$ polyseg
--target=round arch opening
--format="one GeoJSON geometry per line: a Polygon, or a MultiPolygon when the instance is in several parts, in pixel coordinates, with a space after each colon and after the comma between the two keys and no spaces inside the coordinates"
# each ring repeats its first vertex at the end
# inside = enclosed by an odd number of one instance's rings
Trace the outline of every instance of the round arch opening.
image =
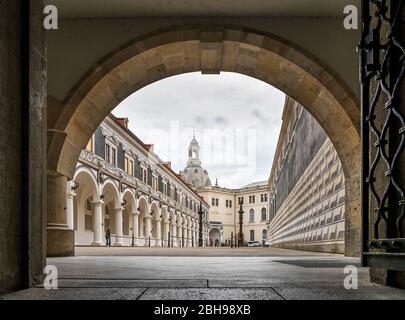
{"type": "Polygon", "coordinates": [[[149,84],[174,75],[190,72],[215,73],[222,71],[241,73],[263,81],[282,91],[305,107],[319,123],[332,141],[342,163],[346,181],[346,203],[345,254],[351,256],[359,255],[360,249],[360,184],[360,150],[359,121],[360,117],[357,99],[348,87],[328,68],[317,59],[294,45],[272,35],[236,27],[217,27],[208,29],[198,26],[159,31],[134,40],[111,53],[96,64],[78,83],[64,103],[64,107],[55,125],[55,129],[65,133],[66,139],[52,139],[49,144],[48,157],[48,170],[67,177],[72,178],[79,155],[100,123],[118,104],[131,94],[149,84]],[[207,55],[207,50],[212,50],[211,55],[207,55]]]}

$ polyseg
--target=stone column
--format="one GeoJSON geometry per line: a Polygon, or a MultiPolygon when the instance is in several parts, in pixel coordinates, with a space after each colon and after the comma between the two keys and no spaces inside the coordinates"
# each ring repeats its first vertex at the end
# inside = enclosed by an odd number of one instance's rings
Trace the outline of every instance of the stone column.
{"type": "Polygon", "coordinates": [[[177,238],[176,240],[177,232],[177,227],[176,223],[172,222],[171,226],[172,228],[171,234],[172,238],[170,241],[171,241],[173,247],[177,247],[177,238]]]}
{"type": "Polygon", "coordinates": [[[152,218],[149,214],[145,216],[145,224],[146,222],[145,231],[145,246],[149,246],[149,237],[151,237],[151,220],[152,218]]]}
{"type": "Polygon", "coordinates": [[[123,208],[116,208],[115,211],[116,237],[115,246],[122,246],[123,244],[123,218],[122,216],[123,208]]]}
{"type": "Polygon", "coordinates": [[[182,244],[183,235],[183,231],[182,226],[179,226],[178,229],[178,239],[179,247],[182,247],[183,243],[182,244]]]}
{"type": "Polygon", "coordinates": [[[162,246],[162,242],[161,238],[162,240],[161,229],[161,219],[157,219],[156,222],[156,237],[155,244],[156,246],[160,247],[162,246]]]}
{"type": "Polygon", "coordinates": [[[134,245],[137,246],[138,246],[139,228],[139,213],[137,212],[132,213],[132,215],[133,220],[132,223],[132,231],[134,239],[134,245]]]}
{"type": "Polygon", "coordinates": [[[94,218],[93,222],[93,226],[94,238],[92,245],[97,246],[99,246],[103,244],[102,233],[102,208],[103,202],[98,200],[99,201],[96,201],[92,202],[93,206],[93,218],[94,218]]]}
{"type": "Polygon", "coordinates": [[[48,174],[47,179],[47,256],[70,256],[74,255],[74,231],[69,229],[67,223],[67,197],[66,199],[67,191],[67,177],[55,174],[55,175],[48,174]]]}
{"type": "Polygon", "coordinates": [[[66,203],[67,217],[67,226],[69,230],[74,230],[74,197],[76,196],[75,192],[71,190],[71,188],[70,184],[68,184],[67,197],[66,203]]]}
{"type": "Polygon", "coordinates": [[[139,237],[141,238],[140,240],[145,237],[144,234],[144,223],[145,225],[144,217],[143,215],[139,215],[140,218],[138,219],[139,227],[139,237]]]}
{"type": "Polygon", "coordinates": [[[168,239],[169,225],[169,221],[165,220],[164,223],[163,236],[164,242],[164,246],[168,246],[168,239]]]}
{"type": "Polygon", "coordinates": [[[188,233],[188,227],[184,227],[183,229],[184,239],[185,239],[184,244],[185,247],[188,247],[189,238],[188,233]]]}
{"type": "Polygon", "coordinates": [[[190,247],[191,247],[192,243],[191,236],[191,228],[189,228],[191,227],[187,228],[187,238],[188,238],[187,242],[187,246],[190,247]]]}

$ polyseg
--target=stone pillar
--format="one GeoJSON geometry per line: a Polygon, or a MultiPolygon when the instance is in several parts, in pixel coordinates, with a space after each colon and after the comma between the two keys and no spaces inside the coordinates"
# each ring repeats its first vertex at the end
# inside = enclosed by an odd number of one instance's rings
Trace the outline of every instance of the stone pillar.
{"type": "Polygon", "coordinates": [[[183,237],[183,231],[182,226],[179,226],[178,229],[178,239],[179,247],[182,247],[183,245],[182,241],[183,237]]]}
{"type": "Polygon", "coordinates": [[[173,247],[177,247],[177,238],[176,240],[177,234],[177,227],[176,223],[172,222],[171,226],[172,228],[171,234],[172,238],[171,240],[170,240],[173,247]]]}
{"type": "Polygon", "coordinates": [[[38,0],[24,1],[0,1],[0,90],[1,94],[0,135],[0,261],[0,295],[15,290],[42,283],[44,266],[46,265],[46,173],[46,116],[47,76],[46,31],[43,27],[43,2],[38,0]]]}
{"type": "Polygon", "coordinates": [[[139,238],[141,238],[140,240],[145,237],[144,232],[144,224],[145,226],[144,216],[142,215],[138,215],[141,217],[138,219],[139,227],[139,238]]]}
{"type": "Polygon", "coordinates": [[[92,245],[96,246],[100,246],[104,243],[102,237],[102,217],[103,219],[102,210],[103,202],[99,200],[95,200],[97,201],[92,202],[93,206],[93,225],[94,239],[92,245]]]}
{"type": "Polygon", "coordinates": [[[188,237],[187,242],[187,247],[191,247],[192,243],[191,238],[191,228],[189,228],[191,227],[187,228],[187,239],[188,237]]]}
{"type": "Polygon", "coordinates": [[[116,240],[114,245],[117,246],[122,246],[123,244],[123,218],[122,216],[123,208],[116,208],[115,211],[115,218],[116,240]]]}
{"type": "Polygon", "coordinates": [[[165,220],[164,223],[163,238],[164,242],[164,246],[168,246],[168,239],[169,225],[169,221],[165,220]]]}
{"type": "Polygon", "coordinates": [[[132,213],[132,215],[133,220],[132,223],[132,231],[134,239],[134,245],[137,246],[138,246],[139,228],[139,213],[137,212],[132,213]]]}
{"type": "Polygon", "coordinates": [[[149,240],[151,236],[151,220],[152,218],[149,214],[145,216],[145,224],[146,222],[145,231],[145,236],[144,234],[145,240],[145,246],[149,246],[149,240]]]}
{"type": "Polygon", "coordinates": [[[48,174],[47,179],[47,256],[70,256],[74,255],[74,231],[69,229],[67,223],[67,203],[66,199],[67,181],[67,177],[60,175],[54,175],[48,174]]]}
{"type": "Polygon", "coordinates": [[[69,230],[74,230],[74,197],[77,195],[71,189],[70,183],[69,185],[68,183],[67,198],[67,202],[66,206],[67,210],[67,225],[69,230]]]}
{"type": "Polygon", "coordinates": [[[156,222],[156,234],[155,245],[159,247],[162,246],[162,240],[161,242],[162,237],[161,232],[161,219],[157,219],[156,222]]]}

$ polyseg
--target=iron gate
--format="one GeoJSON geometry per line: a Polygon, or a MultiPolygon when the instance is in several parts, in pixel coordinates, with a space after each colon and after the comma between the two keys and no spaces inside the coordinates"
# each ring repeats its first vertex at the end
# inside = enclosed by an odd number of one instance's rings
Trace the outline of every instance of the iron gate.
{"type": "Polygon", "coordinates": [[[405,271],[405,238],[404,233],[405,191],[404,187],[405,179],[405,122],[403,114],[405,110],[405,84],[403,80],[405,71],[405,50],[401,37],[404,38],[404,19],[403,15],[404,5],[404,0],[362,0],[362,13],[363,31],[360,46],[361,116],[362,163],[361,203],[362,217],[362,262],[364,266],[405,271]]]}

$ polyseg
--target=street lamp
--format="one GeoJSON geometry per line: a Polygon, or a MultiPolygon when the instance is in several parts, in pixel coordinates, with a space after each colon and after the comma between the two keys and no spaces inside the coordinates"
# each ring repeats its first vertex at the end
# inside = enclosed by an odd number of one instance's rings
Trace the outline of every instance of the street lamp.
{"type": "Polygon", "coordinates": [[[238,243],[239,241],[239,246],[240,248],[243,244],[243,230],[242,232],[243,224],[243,214],[244,212],[242,207],[243,203],[243,198],[241,198],[240,201],[240,208],[238,214],[239,212],[239,225],[240,227],[239,232],[239,236],[238,243]]]}
{"type": "Polygon", "coordinates": [[[198,210],[199,218],[199,236],[198,243],[199,247],[203,247],[203,218],[204,212],[202,208],[202,203],[200,200],[199,212],[198,210]]]}

